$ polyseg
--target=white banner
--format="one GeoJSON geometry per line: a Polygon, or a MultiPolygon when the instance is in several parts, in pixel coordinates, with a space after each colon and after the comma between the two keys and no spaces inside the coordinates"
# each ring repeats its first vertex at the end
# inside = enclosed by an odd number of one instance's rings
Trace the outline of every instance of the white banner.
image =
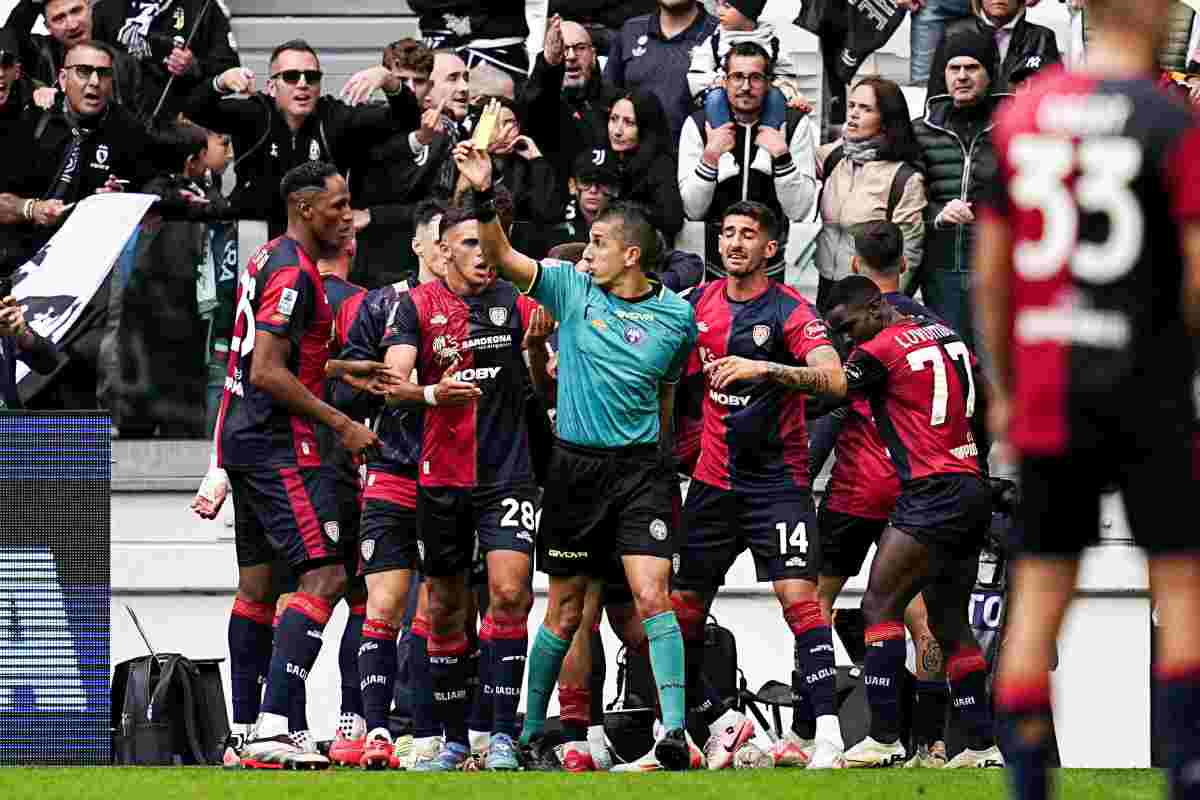
{"type": "MultiPolygon", "coordinates": [[[[62,341],[107,276],[115,261],[146,212],[158,199],[156,195],[116,193],[89,196],[79,203],[62,227],[35,256],[13,275],[13,294],[20,303],[27,323],[40,335],[57,343],[62,341]]],[[[19,383],[31,370],[18,360],[15,380],[19,383]]]]}

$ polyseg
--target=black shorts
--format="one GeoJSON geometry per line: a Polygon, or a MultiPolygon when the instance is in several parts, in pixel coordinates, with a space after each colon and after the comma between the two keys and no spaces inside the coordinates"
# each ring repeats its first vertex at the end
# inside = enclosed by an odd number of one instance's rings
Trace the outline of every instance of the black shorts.
{"type": "Polygon", "coordinates": [[[538,569],[553,577],[587,576],[611,580],[622,556],[641,555],[670,559],[673,553],[679,490],[675,470],[659,461],[656,445],[645,445],[611,450],[583,447],[558,440],[552,453],[544,497],[538,551],[538,569]]]}
{"type": "Polygon", "coordinates": [[[338,543],[348,578],[347,596],[365,595],[365,581],[358,575],[358,560],[362,511],[361,493],[357,484],[352,485],[342,481],[335,481],[335,491],[337,498],[340,539],[338,543]]]}
{"type": "Polygon", "coordinates": [[[824,504],[818,512],[819,543],[821,559],[819,570],[821,576],[849,578],[855,576],[860,572],[871,546],[876,543],[888,523],[887,519],[870,519],[830,510],[824,504]]]}
{"type": "Polygon", "coordinates": [[[1020,551],[1032,556],[1072,557],[1097,540],[1100,528],[1099,498],[1105,489],[1114,486],[1120,489],[1130,532],[1136,544],[1150,555],[1197,552],[1200,542],[1186,511],[1197,485],[1193,470],[1193,445],[1190,436],[1182,435],[1167,442],[1158,437],[1123,448],[1115,444],[1053,457],[1025,457],[1020,465],[1022,501],[1018,512],[1020,551]]]}
{"type": "Polygon", "coordinates": [[[990,487],[983,477],[967,474],[941,474],[910,481],[903,485],[890,521],[891,525],[930,547],[943,551],[951,557],[963,557],[980,550],[991,522],[992,498],[990,487]]]}
{"type": "Polygon", "coordinates": [[[702,591],[720,587],[738,555],[748,548],[754,557],[759,582],[798,579],[815,581],[820,560],[815,511],[810,490],[794,486],[744,491],[720,489],[694,479],[689,488],[683,511],[685,536],[680,551],[680,566],[675,578],[677,588],[702,591]]]}
{"type": "Polygon", "coordinates": [[[532,554],[536,526],[538,491],[534,483],[485,488],[417,487],[417,516],[418,548],[423,574],[440,578],[472,568],[478,554],[502,550],[532,554]]]}
{"type": "Polygon", "coordinates": [[[417,543],[417,515],[414,509],[384,500],[373,498],[367,500],[362,511],[362,525],[358,558],[357,574],[362,576],[396,570],[415,570],[418,564],[417,543]]]}
{"type": "Polygon", "coordinates": [[[283,467],[250,470],[228,469],[227,473],[234,498],[235,522],[235,543],[239,566],[251,566],[274,562],[277,554],[297,573],[338,561],[343,557],[337,490],[332,474],[324,468],[304,468],[283,467]]]}

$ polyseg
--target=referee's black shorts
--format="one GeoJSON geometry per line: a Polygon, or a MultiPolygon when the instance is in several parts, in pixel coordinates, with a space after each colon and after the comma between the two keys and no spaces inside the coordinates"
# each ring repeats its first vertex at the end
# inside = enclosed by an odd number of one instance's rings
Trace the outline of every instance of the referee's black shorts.
{"type": "Polygon", "coordinates": [[[644,555],[670,559],[673,555],[679,503],[679,485],[673,466],[660,462],[656,445],[641,445],[617,449],[597,449],[557,441],[551,455],[538,538],[538,568],[548,575],[562,577],[585,575],[601,579],[611,576],[613,559],[628,555],[644,555]]]}

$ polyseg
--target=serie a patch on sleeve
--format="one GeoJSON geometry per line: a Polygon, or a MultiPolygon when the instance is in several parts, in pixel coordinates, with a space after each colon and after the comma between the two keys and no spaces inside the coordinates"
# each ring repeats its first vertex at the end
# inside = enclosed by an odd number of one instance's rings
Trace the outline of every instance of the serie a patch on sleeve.
{"type": "Polygon", "coordinates": [[[278,312],[286,317],[290,317],[294,310],[295,305],[298,298],[298,293],[295,289],[289,288],[283,288],[277,307],[278,312]]]}

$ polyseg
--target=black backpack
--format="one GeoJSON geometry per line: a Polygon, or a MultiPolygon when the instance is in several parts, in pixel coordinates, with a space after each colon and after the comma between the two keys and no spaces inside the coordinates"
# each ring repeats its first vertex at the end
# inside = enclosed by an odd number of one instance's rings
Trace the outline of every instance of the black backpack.
{"type": "MultiPolygon", "coordinates": [[[[893,177],[889,192],[886,219],[891,222],[896,208],[902,199],[907,184],[912,175],[918,171],[916,167],[907,162],[902,162],[893,177]]],[[[844,158],[844,147],[840,144],[828,154],[822,164],[822,177],[823,182],[829,179],[832,172],[844,158]]],[[[816,207],[820,208],[821,199],[819,194],[816,207]]],[[[824,187],[823,183],[821,191],[823,193],[824,187]]]]}
{"type": "Polygon", "coordinates": [[[115,765],[220,764],[222,746],[230,730],[219,664],[224,659],[208,659],[193,661],[179,654],[161,654],[132,659],[117,665],[113,678],[111,698],[111,717],[114,734],[112,758],[115,765]]]}

